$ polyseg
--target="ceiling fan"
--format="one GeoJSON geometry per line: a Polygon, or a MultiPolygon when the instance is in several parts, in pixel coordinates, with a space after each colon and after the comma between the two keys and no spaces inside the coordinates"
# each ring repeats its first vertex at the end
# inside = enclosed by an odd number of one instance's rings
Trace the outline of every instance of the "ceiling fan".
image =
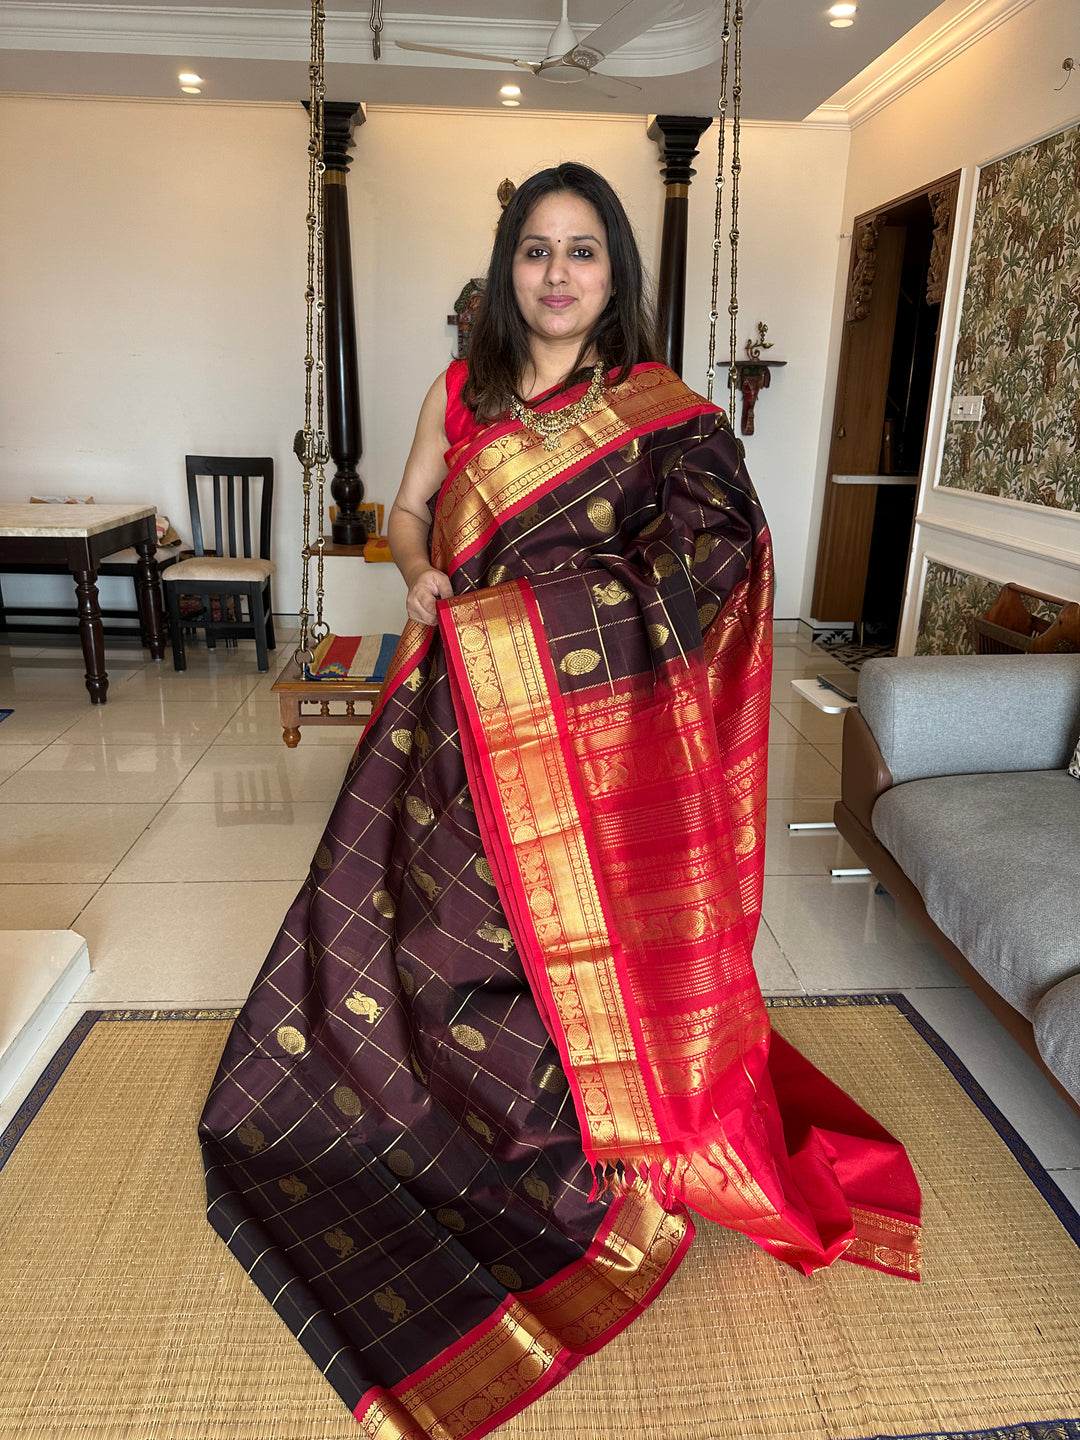
{"type": "MultiPolygon", "coordinates": [[[[683,0],[629,0],[600,25],[579,41],[568,17],[568,0],[562,0],[561,18],[548,43],[544,59],[537,61],[404,41],[395,42],[401,49],[498,62],[526,69],[539,78],[560,83],[580,82],[594,75],[595,67],[614,52],[682,8],[683,0]]],[[[611,81],[636,89],[642,88],[617,76],[597,75],[596,80],[611,81]]]]}

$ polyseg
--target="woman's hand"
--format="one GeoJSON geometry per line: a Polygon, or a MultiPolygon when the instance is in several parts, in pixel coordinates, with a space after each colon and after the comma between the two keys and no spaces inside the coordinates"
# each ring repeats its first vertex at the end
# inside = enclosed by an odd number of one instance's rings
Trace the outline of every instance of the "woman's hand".
{"type": "Polygon", "coordinates": [[[454,594],[449,577],[443,572],[430,567],[420,573],[410,584],[407,595],[406,608],[409,618],[426,626],[434,626],[436,622],[436,601],[441,598],[449,598],[454,594]]]}

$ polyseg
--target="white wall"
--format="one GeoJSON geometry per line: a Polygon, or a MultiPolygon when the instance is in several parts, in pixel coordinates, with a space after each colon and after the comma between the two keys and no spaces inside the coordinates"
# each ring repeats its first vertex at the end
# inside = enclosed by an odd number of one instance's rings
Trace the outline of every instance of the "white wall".
{"type": "MultiPolygon", "coordinates": [[[[771,385],[757,400],[755,434],[744,438],[747,463],[769,519],[775,550],[777,618],[797,618],[808,565],[813,565],[816,535],[810,541],[822,411],[825,404],[834,293],[839,256],[847,254],[841,235],[842,199],[849,144],[848,130],[804,125],[753,124],[743,126],[740,192],[739,304],[736,357],[744,357],[745,340],[757,337],[757,322],[763,321],[776,348],[767,353],[788,363],[772,373],[771,385]]],[[[702,138],[707,147],[695,162],[700,172],[692,185],[688,251],[689,266],[684,377],[692,387],[705,393],[715,198],[715,127],[702,138]]],[[[720,274],[716,360],[728,359],[730,276],[725,252],[720,274]]],[[[713,398],[726,409],[729,405],[726,370],[718,367],[713,398]]],[[[735,406],[734,429],[740,430],[741,397],[735,406]]],[[[730,197],[730,176],[725,185],[725,208],[730,197]]]]}
{"type": "MultiPolygon", "coordinates": [[[[295,551],[296,507],[285,498],[292,487],[291,437],[301,421],[306,125],[303,111],[269,106],[212,106],[25,98],[0,100],[0,230],[3,381],[0,417],[0,498],[22,501],[32,492],[92,494],[98,502],[134,500],[156,503],[189,539],[183,464],[184,453],[273,454],[278,464],[277,549],[295,551]]],[[[297,585],[287,574],[275,597],[277,607],[296,609],[286,597],[297,585]]],[[[102,585],[103,604],[123,593],[130,604],[131,585],[102,585]]],[[[4,588],[13,597],[23,592],[12,578],[4,588]]]]}
{"type": "MultiPolygon", "coordinates": [[[[1009,501],[935,488],[967,253],[978,166],[1075,122],[1080,111],[1080,88],[1075,77],[1061,90],[1063,57],[1076,54],[1080,34],[1074,0],[1034,0],[853,130],[842,228],[849,233],[854,217],[954,170],[963,171],[952,270],[942,314],[942,348],[920,489],[916,527],[900,641],[901,653],[913,653],[926,559],[930,558],[998,580],[1012,579],[1069,598],[1080,598],[1080,516],[1009,501]]],[[[816,499],[818,508],[825,481],[825,454],[836,368],[832,361],[816,499]]],[[[812,565],[808,569],[803,614],[808,616],[812,565]]],[[[843,297],[838,289],[834,318],[838,321],[843,297]]]]}
{"type": "MultiPolygon", "coordinates": [[[[0,416],[0,499],[22,500],[32,491],[93,493],[99,501],[149,499],[187,528],[182,456],[187,452],[272,453],[278,462],[276,608],[293,611],[298,604],[300,527],[299,471],[291,455],[291,436],[302,421],[303,302],[306,188],[306,118],[299,107],[9,97],[0,101],[0,225],[3,394],[0,416]]],[[[453,351],[454,333],[444,322],[463,283],[484,268],[498,209],[496,185],[569,157],[595,165],[623,195],[650,267],[658,251],[663,194],[655,146],[646,138],[644,117],[584,117],[372,107],[357,140],[349,179],[368,497],[389,503],[396,489],[420,400],[453,351]]],[[[747,440],[748,461],[771,519],[777,546],[778,617],[794,617],[804,585],[813,479],[818,453],[847,146],[847,132],[799,126],[747,126],[744,137],[741,345],[763,318],[788,364],[758,404],[758,434],[747,440]]],[[[686,378],[703,390],[711,257],[715,135],[706,135],[691,196],[686,378]]]]}

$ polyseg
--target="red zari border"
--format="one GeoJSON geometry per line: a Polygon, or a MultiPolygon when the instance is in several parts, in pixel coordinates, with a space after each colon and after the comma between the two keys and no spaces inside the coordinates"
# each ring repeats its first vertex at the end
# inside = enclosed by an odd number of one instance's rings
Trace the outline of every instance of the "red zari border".
{"type": "Polygon", "coordinates": [[[598,1350],[642,1313],[675,1273],[694,1236],[689,1216],[667,1214],[649,1193],[637,1189],[612,1200],[610,1211],[585,1257],[536,1289],[509,1296],[494,1314],[433,1361],[391,1389],[375,1388],[366,1393],[354,1413],[365,1440],[477,1440],[515,1415],[564,1378],[582,1359],[598,1350]]]}
{"type": "MultiPolygon", "coordinates": [[[[638,366],[624,383],[606,394],[605,403],[562,436],[558,450],[546,450],[541,439],[514,420],[485,429],[460,453],[440,490],[432,539],[432,563],[451,574],[479,548],[494,529],[517,511],[633,439],[704,413],[715,413],[715,407],[690,390],[681,379],[662,364],[638,366]]],[[[552,403],[565,404],[577,395],[577,388],[552,403]]]]}
{"type": "MultiPolygon", "coordinates": [[[[657,429],[715,410],[662,363],[639,365],[624,383],[606,394],[606,403],[566,433],[557,452],[546,451],[540,438],[512,420],[491,426],[459,445],[450,470],[440,489],[432,537],[432,563],[452,575],[484,542],[492,530],[512,515],[610,452],[657,429]]],[[[432,629],[409,619],[389,666],[386,680],[374,704],[365,733],[392,694],[422,659],[434,634],[432,629]]],[[[537,408],[544,410],[568,403],[578,394],[577,388],[537,408]]]]}
{"type": "Polygon", "coordinates": [[[605,1156],[639,1156],[662,1141],[654,1120],[659,1101],[651,1076],[635,1062],[645,1047],[628,995],[625,959],[604,895],[589,828],[581,823],[585,808],[549,656],[536,638],[542,629],[528,585],[518,581],[440,606],[440,622],[450,668],[461,680],[454,688],[464,752],[477,817],[531,987],[558,1048],[579,1116],[589,1119],[582,1140],[591,1163],[605,1156]]]}
{"type": "MultiPolygon", "coordinates": [[[[519,580],[440,604],[439,616],[471,790],[484,845],[531,987],[559,1052],[573,1095],[588,1160],[596,1166],[624,1165],[627,1182],[649,1184],[668,1207],[683,1205],[747,1235],[779,1258],[811,1274],[854,1248],[850,1259],[901,1274],[917,1276],[918,1189],[898,1143],[792,1048],[769,1042],[768,1022],[750,967],[747,936],[725,949],[733,896],[722,888],[714,898],[718,919],[695,965],[697,930],[668,946],[669,961],[649,979],[650,952],[625,952],[621,934],[642,929],[634,904],[616,921],[575,754],[564,707],[531,587],[519,580]],[[875,1231],[866,1210],[887,1219],[889,1194],[911,1207],[875,1231]],[[678,996],[661,991],[666,975],[682,977],[678,996]],[[784,1062],[774,1074],[770,1047],[784,1062]],[[851,1213],[854,1204],[865,1211],[859,1225],[851,1213]],[[715,1109],[722,1077],[723,1111],[715,1109]],[[793,1120],[790,1152],[785,1122],[793,1120]]],[[[617,747],[629,775],[644,740],[627,733],[617,747]]],[[[705,842],[703,852],[728,873],[732,856],[705,842]]],[[[597,811],[610,845],[618,845],[618,825],[597,811]]],[[[712,897],[708,875],[686,901],[712,897]]],[[[707,806],[697,822],[715,829],[707,806]]]]}

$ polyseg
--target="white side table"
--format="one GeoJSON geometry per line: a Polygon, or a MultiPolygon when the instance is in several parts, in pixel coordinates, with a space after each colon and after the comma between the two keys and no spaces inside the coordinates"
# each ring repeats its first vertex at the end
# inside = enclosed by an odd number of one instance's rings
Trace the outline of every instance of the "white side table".
{"type": "Polygon", "coordinates": [[[807,700],[825,713],[838,714],[854,706],[857,702],[842,696],[836,691],[821,683],[818,678],[792,679],[792,686],[799,698],[807,700]]]}
{"type": "MultiPolygon", "coordinates": [[[[856,701],[840,694],[828,685],[822,683],[819,677],[792,680],[792,688],[800,699],[807,700],[826,714],[840,714],[856,705],[856,701]]],[[[834,831],[836,827],[832,822],[789,822],[788,827],[789,833],[834,831]]],[[[834,878],[869,875],[870,871],[865,867],[849,868],[834,868],[830,868],[830,875],[834,878]]],[[[853,683],[857,688],[857,676],[852,676],[853,683]]]]}

